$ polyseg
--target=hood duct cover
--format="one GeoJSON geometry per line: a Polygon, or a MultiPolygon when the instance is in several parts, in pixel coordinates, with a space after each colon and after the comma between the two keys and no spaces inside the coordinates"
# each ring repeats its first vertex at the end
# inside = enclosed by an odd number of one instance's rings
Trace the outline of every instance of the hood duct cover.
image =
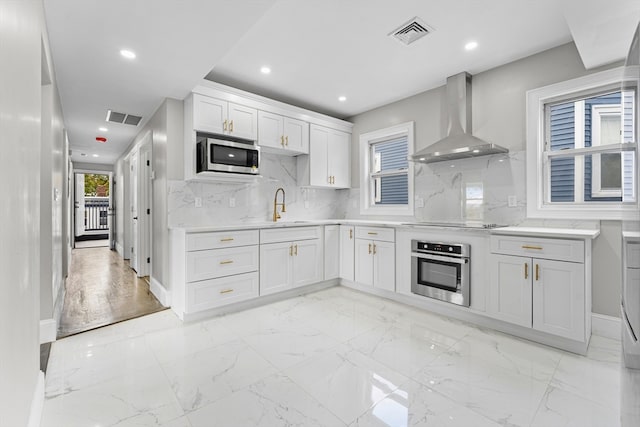
{"type": "Polygon", "coordinates": [[[471,135],[472,118],[471,111],[471,76],[466,71],[447,78],[446,89],[446,97],[448,109],[449,126],[448,135],[444,138],[410,156],[408,160],[423,163],[428,163],[502,153],[507,153],[508,149],[495,144],[484,141],[471,135]]]}

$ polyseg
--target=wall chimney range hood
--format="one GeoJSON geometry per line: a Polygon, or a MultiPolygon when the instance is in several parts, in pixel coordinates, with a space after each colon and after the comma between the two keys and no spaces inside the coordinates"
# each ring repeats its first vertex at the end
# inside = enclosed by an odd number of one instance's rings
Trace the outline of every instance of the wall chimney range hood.
{"type": "Polygon", "coordinates": [[[471,109],[471,74],[464,72],[448,77],[446,83],[446,97],[448,109],[449,125],[448,135],[444,138],[410,156],[409,161],[423,163],[429,163],[501,153],[507,153],[508,149],[495,144],[484,141],[471,135],[472,120],[471,109]]]}

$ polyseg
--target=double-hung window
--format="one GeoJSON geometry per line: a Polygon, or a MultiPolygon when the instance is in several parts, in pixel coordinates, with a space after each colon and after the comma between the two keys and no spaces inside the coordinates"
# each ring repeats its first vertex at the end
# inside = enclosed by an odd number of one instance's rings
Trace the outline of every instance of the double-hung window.
{"type": "Polygon", "coordinates": [[[615,69],[534,90],[528,92],[527,143],[527,214],[531,217],[602,219],[623,219],[638,209],[637,109],[638,99],[637,81],[633,83],[623,82],[623,69],[615,69]]]}
{"type": "Polygon", "coordinates": [[[413,153],[413,121],[399,125],[360,135],[361,169],[361,213],[365,214],[386,215],[413,215],[413,166],[408,160],[408,156],[413,153]]]}

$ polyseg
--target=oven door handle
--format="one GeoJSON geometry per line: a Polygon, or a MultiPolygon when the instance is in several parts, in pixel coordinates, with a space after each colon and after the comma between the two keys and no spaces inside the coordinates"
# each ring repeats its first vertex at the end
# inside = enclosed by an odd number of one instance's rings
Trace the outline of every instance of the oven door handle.
{"type": "Polygon", "coordinates": [[[459,258],[442,256],[436,255],[424,254],[412,252],[412,257],[423,259],[441,261],[451,263],[459,264],[463,265],[469,262],[469,258],[459,258]]]}

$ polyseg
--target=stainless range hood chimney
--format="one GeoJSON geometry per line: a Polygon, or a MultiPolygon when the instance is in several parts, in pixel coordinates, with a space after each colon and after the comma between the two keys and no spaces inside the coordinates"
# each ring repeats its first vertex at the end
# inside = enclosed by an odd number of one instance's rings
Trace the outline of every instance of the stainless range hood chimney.
{"type": "Polygon", "coordinates": [[[444,138],[410,156],[408,160],[423,163],[429,163],[464,158],[482,156],[492,154],[507,153],[508,149],[482,140],[471,135],[472,120],[471,109],[471,74],[463,72],[447,78],[446,85],[446,95],[448,108],[449,126],[448,135],[444,138]]]}

